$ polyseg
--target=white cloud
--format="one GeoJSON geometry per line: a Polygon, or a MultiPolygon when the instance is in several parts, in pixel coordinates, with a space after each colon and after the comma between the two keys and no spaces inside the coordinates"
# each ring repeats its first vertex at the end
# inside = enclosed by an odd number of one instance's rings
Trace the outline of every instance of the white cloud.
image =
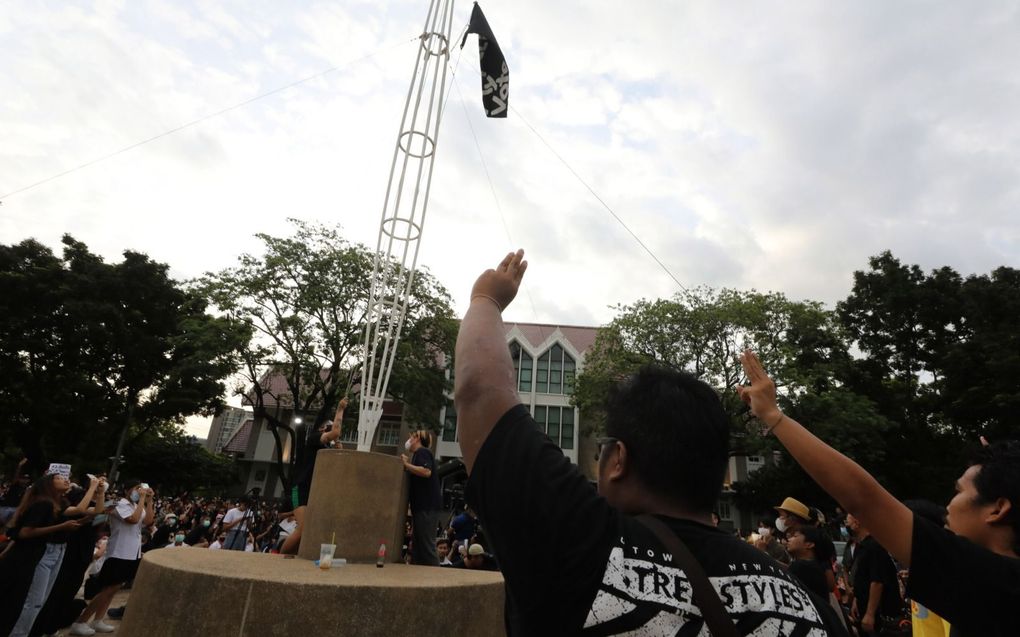
{"type": "MultiPolygon", "coordinates": [[[[511,312],[514,319],[579,324],[609,320],[611,304],[673,293],[677,287],[525,125],[524,116],[686,285],[754,287],[832,302],[847,295],[853,270],[865,267],[867,257],[885,249],[925,267],[951,265],[965,274],[1018,263],[1020,245],[1013,212],[1020,207],[1020,69],[1020,13],[1013,3],[825,4],[798,2],[750,6],[644,0],[629,3],[521,1],[484,7],[511,66],[511,115],[506,121],[481,117],[475,40],[453,51],[460,91],[451,84],[420,262],[429,267],[463,305],[474,276],[513,244],[527,248],[532,264],[527,293],[511,312]],[[503,213],[498,212],[460,101],[462,92],[503,213]]],[[[31,236],[53,245],[68,231],[110,259],[126,248],[147,251],[183,278],[230,265],[241,251],[256,249],[253,232],[284,232],[286,216],[342,223],[350,239],[374,245],[389,164],[426,5],[419,2],[180,3],[150,0],[76,5],[15,2],[0,16],[5,62],[0,81],[0,195],[182,124],[337,65],[340,69],[13,197],[0,206],[0,240],[11,243],[31,236]]],[[[467,20],[470,4],[456,8],[454,38],[467,20]]]]}

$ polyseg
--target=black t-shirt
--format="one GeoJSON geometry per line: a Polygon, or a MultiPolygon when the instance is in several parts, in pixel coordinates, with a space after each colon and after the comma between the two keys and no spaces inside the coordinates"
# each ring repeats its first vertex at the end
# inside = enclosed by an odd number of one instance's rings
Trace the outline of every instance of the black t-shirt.
{"type": "Polygon", "coordinates": [[[427,447],[419,447],[412,456],[410,461],[412,465],[429,469],[432,473],[428,478],[410,475],[410,487],[409,500],[412,512],[438,511],[441,507],[441,497],[439,480],[433,455],[427,447]]]}
{"type": "MultiPolygon", "coordinates": [[[[524,405],[515,406],[500,419],[480,450],[468,482],[467,497],[485,527],[493,553],[497,556],[507,584],[508,618],[511,633],[529,635],[697,635],[704,629],[700,611],[692,602],[690,582],[652,532],[635,519],[611,507],[551,440],[540,432],[524,405]],[[535,558],[535,528],[541,529],[545,558],[535,558]]],[[[662,518],[700,561],[741,634],[823,637],[846,634],[828,604],[811,597],[781,565],[751,546],[714,527],[688,520],[662,518]]]]}
{"type": "Polygon", "coordinates": [[[913,521],[911,563],[907,589],[908,595],[952,624],[954,637],[1014,637],[1020,634],[1020,559],[999,555],[915,515],[913,521]]]}
{"type": "Polygon", "coordinates": [[[870,535],[858,544],[851,573],[851,579],[858,612],[861,616],[865,615],[870,597],[870,584],[875,581],[883,584],[882,596],[878,608],[878,614],[889,616],[898,616],[902,607],[895,565],[890,554],[870,535]]]}
{"type": "MultiPolygon", "coordinates": [[[[17,525],[19,529],[26,527],[36,529],[48,527],[57,524],[58,517],[54,511],[53,504],[47,500],[40,500],[28,506],[19,518],[17,525]]],[[[20,531],[17,543],[25,547],[37,547],[44,548],[46,543],[51,541],[53,534],[38,536],[28,539],[20,539],[20,531]]]]}
{"type": "Polygon", "coordinates": [[[803,584],[804,588],[808,590],[823,599],[827,599],[830,592],[826,581],[825,572],[821,563],[816,560],[812,560],[794,559],[789,566],[789,572],[793,575],[803,584]]]}
{"type": "Polygon", "coordinates": [[[308,487],[311,483],[318,451],[326,448],[326,445],[322,444],[321,439],[322,433],[318,431],[318,428],[309,428],[301,454],[298,456],[294,484],[308,487]]]}

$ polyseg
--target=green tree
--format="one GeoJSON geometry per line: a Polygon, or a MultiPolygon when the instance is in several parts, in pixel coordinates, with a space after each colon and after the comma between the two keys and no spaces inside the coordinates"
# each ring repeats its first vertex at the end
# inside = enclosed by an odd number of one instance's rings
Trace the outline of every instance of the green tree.
{"type": "Polygon", "coordinates": [[[840,322],[861,354],[844,377],[848,386],[874,400],[881,414],[893,424],[887,443],[897,450],[896,460],[887,466],[888,484],[897,495],[942,500],[964,461],[964,456],[982,434],[992,439],[1013,436],[1015,413],[1020,404],[1020,391],[1014,381],[1020,369],[1020,272],[1011,268],[998,268],[990,275],[975,275],[964,278],[947,266],[925,273],[919,266],[903,264],[888,251],[869,259],[869,270],[855,272],[852,294],[837,306],[840,322]],[[928,475],[928,479],[918,482],[917,475],[928,475]]]}
{"type": "Polygon", "coordinates": [[[149,432],[139,437],[130,448],[123,467],[124,474],[146,480],[159,492],[165,495],[201,491],[218,495],[238,481],[238,469],[234,460],[220,455],[211,454],[192,437],[184,435],[179,429],[166,432],[149,432]]]}
{"type": "Polygon", "coordinates": [[[229,320],[208,315],[204,298],[184,290],[168,276],[168,267],[130,250],[119,263],[107,263],[70,236],[64,236],[62,257],[32,239],[0,248],[0,292],[4,305],[0,318],[0,428],[26,452],[38,468],[50,460],[71,462],[96,471],[126,440],[130,431],[137,436],[155,428],[170,431],[191,414],[209,414],[220,404],[225,390],[223,379],[236,370],[243,329],[229,320]]]}
{"type": "MultiPolygon", "coordinates": [[[[337,228],[291,220],[295,232],[285,238],[257,234],[264,247],[263,255],[242,255],[238,266],[204,276],[195,286],[224,314],[249,326],[252,337],[243,354],[244,366],[242,394],[253,404],[256,420],[264,421],[275,438],[278,475],[285,488],[290,486],[289,471],[282,459],[286,436],[295,441],[295,432],[282,413],[314,414],[317,421],[331,416],[336,405],[360,376],[368,302],[373,272],[373,252],[363,245],[346,242],[337,228]]],[[[404,404],[406,417],[436,429],[447,383],[442,355],[452,350],[457,328],[448,292],[428,271],[419,271],[415,278],[388,390],[390,395],[404,404]]]]}
{"type": "MultiPolygon", "coordinates": [[[[673,297],[618,307],[619,315],[607,326],[599,330],[594,345],[585,357],[585,369],[578,379],[574,402],[584,410],[590,429],[603,427],[602,402],[611,384],[645,364],[652,363],[686,370],[716,388],[733,419],[732,455],[771,455],[780,448],[770,439],[763,438],[756,423],[752,423],[734,391],[742,376],[736,354],[749,347],[759,352],[778,384],[784,409],[821,437],[871,469],[882,468],[886,447],[883,441],[889,426],[869,400],[847,388],[839,378],[851,363],[845,336],[833,316],[818,303],[790,301],[783,294],[699,288],[673,297]]],[[[776,494],[811,496],[818,505],[830,502],[812,484],[796,465],[783,460],[756,473],[738,487],[738,504],[759,511],[774,505],[776,494]]]]}

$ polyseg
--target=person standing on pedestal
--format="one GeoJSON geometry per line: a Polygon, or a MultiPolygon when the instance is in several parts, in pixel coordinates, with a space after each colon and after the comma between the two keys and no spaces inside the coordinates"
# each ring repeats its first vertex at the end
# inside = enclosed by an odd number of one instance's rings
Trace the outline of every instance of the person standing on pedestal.
{"type": "Polygon", "coordinates": [[[297,523],[296,528],[287,536],[279,551],[284,554],[296,554],[300,546],[301,535],[318,451],[329,447],[341,437],[343,416],[349,400],[345,397],[340,400],[332,423],[327,421],[310,433],[306,439],[303,451],[298,457],[294,474],[294,484],[291,495],[292,512],[297,523]]]}
{"type": "Polygon", "coordinates": [[[438,523],[441,501],[440,487],[433,454],[430,450],[432,436],[428,431],[419,430],[412,433],[405,443],[405,449],[412,454],[410,458],[405,454],[401,454],[405,470],[411,475],[409,499],[412,514],[413,528],[413,538],[412,559],[414,564],[423,565],[440,566],[435,541],[435,533],[438,523]]]}

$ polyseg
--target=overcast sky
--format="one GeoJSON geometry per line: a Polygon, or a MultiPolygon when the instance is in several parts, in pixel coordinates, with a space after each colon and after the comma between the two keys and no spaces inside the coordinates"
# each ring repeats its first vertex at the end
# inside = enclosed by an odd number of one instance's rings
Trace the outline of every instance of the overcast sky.
{"type": "MultiPolygon", "coordinates": [[[[514,245],[529,251],[528,291],[507,314],[512,320],[591,325],[612,319],[611,305],[673,294],[678,288],[528,127],[530,123],[685,285],[770,289],[831,304],[847,295],[853,271],[883,249],[927,269],[948,264],[966,275],[1020,262],[1020,11],[1016,2],[791,2],[755,3],[570,0],[489,0],[482,5],[511,68],[511,104],[521,116],[486,121],[481,106],[474,37],[463,51],[443,126],[420,260],[449,288],[462,312],[475,275],[514,245]],[[469,117],[493,178],[491,190],[468,124],[469,117]]],[[[321,2],[186,1],[50,2],[8,0],[0,14],[0,241],[11,244],[32,236],[54,247],[69,232],[112,261],[126,248],[146,252],[184,279],[232,265],[240,253],[259,249],[253,232],[285,233],[287,216],[341,224],[348,239],[374,246],[393,147],[428,3],[386,0],[321,2]],[[333,67],[339,69],[16,195],[4,194],[333,67]]],[[[454,38],[467,24],[471,3],[455,5],[454,38]]]]}

